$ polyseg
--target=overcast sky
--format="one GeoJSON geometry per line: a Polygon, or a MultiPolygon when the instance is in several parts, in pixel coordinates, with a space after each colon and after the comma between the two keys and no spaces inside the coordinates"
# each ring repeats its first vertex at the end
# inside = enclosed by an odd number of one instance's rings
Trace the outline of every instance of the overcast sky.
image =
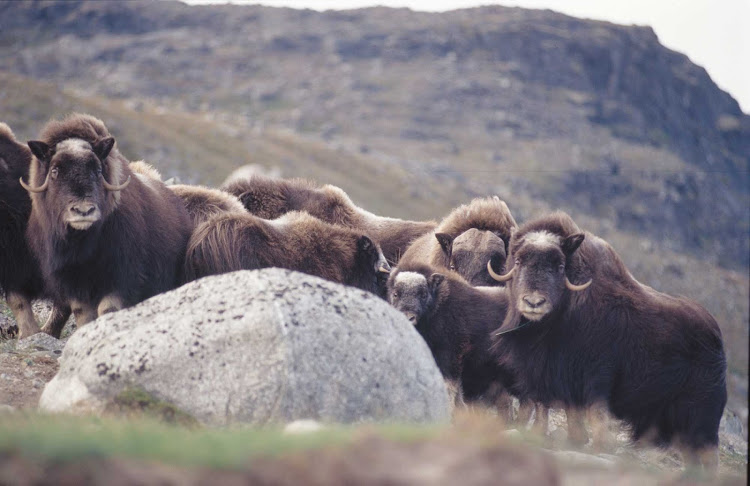
{"type": "MultiPolygon", "coordinates": [[[[578,17],[606,20],[622,24],[651,25],[664,45],[689,56],[692,61],[706,68],[713,80],[736,99],[745,113],[750,113],[750,0],[510,0],[499,2],[493,1],[455,0],[233,0],[230,3],[241,3],[316,9],[316,10],[357,8],[376,5],[395,7],[408,7],[414,10],[439,11],[490,4],[497,4],[530,8],[548,8],[578,17]]],[[[187,3],[227,3],[227,0],[187,0],[187,3]]]]}

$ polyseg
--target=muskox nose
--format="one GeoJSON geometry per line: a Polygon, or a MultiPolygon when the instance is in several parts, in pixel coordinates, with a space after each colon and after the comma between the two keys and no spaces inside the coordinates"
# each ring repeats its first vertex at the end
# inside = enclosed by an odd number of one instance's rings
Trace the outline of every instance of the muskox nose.
{"type": "Polygon", "coordinates": [[[544,297],[540,296],[530,295],[532,296],[527,296],[523,297],[523,300],[529,307],[534,308],[540,307],[542,305],[547,301],[544,297]]]}
{"type": "Polygon", "coordinates": [[[81,202],[75,204],[70,207],[72,213],[78,216],[85,217],[90,215],[96,211],[96,205],[86,202],[81,202]]]}

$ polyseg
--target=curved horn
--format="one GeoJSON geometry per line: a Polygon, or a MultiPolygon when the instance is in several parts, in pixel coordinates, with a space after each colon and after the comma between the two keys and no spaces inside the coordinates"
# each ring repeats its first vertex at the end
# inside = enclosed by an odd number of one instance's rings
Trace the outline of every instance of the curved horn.
{"type": "Polygon", "coordinates": [[[499,275],[493,271],[490,260],[487,264],[487,269],[491,277],[496,281],[503,282],[507,281],[511,279],[515,271],[515,265],[506,275],[499,275]]]}
{"type": "Polygon", "coordinates": [[[572,284],[566,275],[565,284],[566,286],[569,290],[574,291],[580,291],[584,290],[590,286],[593,280],[589,280],[589,281],[583,284],[579,285],[572,284]]]}
{"type": "Polygon", "coordinates": [[[128,177],[124,183],[119,185],[115,185],[109,184],[103,176],[102,175],[103,185],[108,191],[119,191],[123,190],[128,186],[131,181],[131,177],[129,174],[128,177]]]}
{"type": "Polygon", "coordinates": [[[24,182],[22,177],[18,179],[23,188],[29,192],[35,193],[39,193],[43,192],[47,190],[49,184],[50,176],[49,171],[43,185],[37,188],[34,188],[24,182]]]}

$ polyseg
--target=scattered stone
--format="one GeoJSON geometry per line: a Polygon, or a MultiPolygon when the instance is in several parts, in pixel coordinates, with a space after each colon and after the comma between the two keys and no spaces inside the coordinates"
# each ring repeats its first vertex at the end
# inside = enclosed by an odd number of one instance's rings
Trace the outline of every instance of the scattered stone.
{"type": "Polygon", "coordinates": [[[610,459],[590,454],[574,451],[562,450],[564,451],[551,451],[552,455],[557,458],[566,463],[581,466],[586,466],[609,467],[615,465],[616,462],[610,459]]]}
{"type": "Polygon", "coordinates": [[[510,430],[503,431],[502,434],[503,436],[508,438],[514,440],[520,439],[522,437],[520,432],[516,429],[508,429],[510,430]]]}
{"type": "Polygon", "coordinates": [[[58,375],[46,386],[39,403],[42,410],[52,412],[101,412],[125,389],[132,386],[190,415],[202,423],[216,425],[286,423],[303,418],[329,423],[386,422],[448,422],[451,411],[443,380],[427,346],[406,318],[384,301],[371,294],[303,274],[277,269],[238,272],[205,278],[116,313],[108,314],[75,332],[63,351],[58,375]]]}
{"type": "Polygon", "coordinates": [[[16,350],[20,352],[39,351],[45,351],[54,353],[56,351],[61,352],[65,345],[63,342],[45,333],[38,333],[23,339],[19,340],[16,346],[16,350]]]}
{"type": "Polygon", "coordinates": [[[0,414],[7,414],[12,413],[16,411],[15,407],[5,404],[0,404],[0,414]]]}
{"type": "Polygon", "coordinates": [[[324,426],[317,421],[308,419],[306,420],[297,420],[286,425],[284,429],[284,433],[292,435],[299,434],[303,434],[320,431],[324,426]]]}

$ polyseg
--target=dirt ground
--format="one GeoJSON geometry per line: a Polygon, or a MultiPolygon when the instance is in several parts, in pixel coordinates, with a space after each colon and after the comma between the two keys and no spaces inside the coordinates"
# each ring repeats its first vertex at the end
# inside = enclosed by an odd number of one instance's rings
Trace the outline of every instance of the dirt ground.
{"type": "Polygon", "coordinates": [[[8,405],[16,409],[35,409],[45,384],[51,380],[57,372],[59,367],[58,360],[43,353],[36,356],[32,353],[0,352],[0,406],[8,405]]]}

